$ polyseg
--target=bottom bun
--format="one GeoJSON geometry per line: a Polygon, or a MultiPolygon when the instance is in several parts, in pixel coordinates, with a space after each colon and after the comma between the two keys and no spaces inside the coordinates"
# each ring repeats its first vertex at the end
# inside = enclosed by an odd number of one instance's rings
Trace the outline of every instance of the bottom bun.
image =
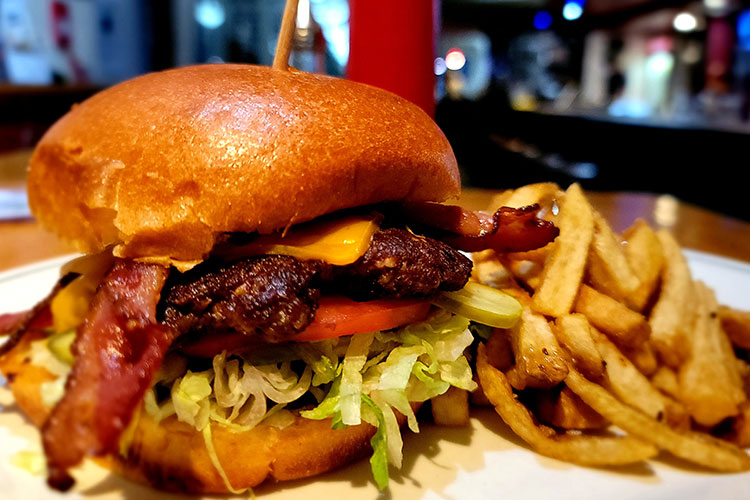
{"type": "MultiPolygon", "coordinates": [[[[284,481],[314,476],[350,463],[371,451],[369,441],[376,430],[367,423],[342,429],[331,429],[330,419],[320,421],[305,419],[297,415],[294,423],[282,429],[262,424],[249,431],[235,432],[219,424],[212,426],[213,444],[220,463],[233,489],[240,490],[256,486],[267,480],[284,481]]],[[[132,480],[165,490],[193,493],[226,493],[230,492],[211,460],[202,434],[173,416],[158,422],[144,411],[140,411],[125,455],[113,455],[101,461],[106,466],[132,480]]],[[[30,342],[41,337],[30,333],[24,339],[0,360],[0,370],[8,380],[17,404],[37,427],[41,427],[50,411],[41,400],[40,384],[55,379],[46,369],[32,364],[29,355],[30,342]]]]}

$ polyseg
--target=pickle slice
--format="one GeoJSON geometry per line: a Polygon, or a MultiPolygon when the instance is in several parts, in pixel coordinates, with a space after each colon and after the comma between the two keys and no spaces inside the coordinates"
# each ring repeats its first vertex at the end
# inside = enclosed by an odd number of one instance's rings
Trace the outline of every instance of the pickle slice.
{"type": "Polygon", "coordinates": [[[453,313],[466,317],[472,321],[493,327],[502,328],[510,328],[519,320],[522,310],[521,304],[514,298],[496,289],[474,282],[469,282],[463,289],[451,292],[442,292],[433,299],[434,304],[453,313]]]}
{"type": "Polygon", "coordinates": [[[74,359],[71,348],[73,342],[75,338],[75,329],[71,329],[61,333],[55,334],[48,339],[47,344],[48,348],[57,359],[66,364],[71,365],[74,363],[74,359]]]}

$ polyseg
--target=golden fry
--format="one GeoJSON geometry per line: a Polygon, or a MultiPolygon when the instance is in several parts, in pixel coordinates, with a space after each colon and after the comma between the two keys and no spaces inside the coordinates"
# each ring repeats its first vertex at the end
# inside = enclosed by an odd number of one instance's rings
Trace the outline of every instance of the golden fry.
{"type": "Polygon", "coordinates": [[[556,428],[570,430],[602,429],[608,425],[607,420],[593,410],[568,388],[564,387],[559,393],[548,391],[540,393],[536,401],[536,414],[541,421],[556,428]]]}
{"type": "Polygon", "coordinates": [[[543,266],[532,261],[524,260],[506,260],[508,268],[514,277],[533,290],[538,286],[540,277],[543,269],[543,266]]]}
{"type": "MultiPolygon", "coordinates": [[[[508,195],[502,199],[502,205],[514,208],[519,208],[535,204],[539,204],[541,209],[548,209],[556,198],[560,197],[562,194],[560,187],[554,183],[538,183],[523,186],[514,190],[508,195]]],[[[497,204],[496,206],[502,206],[497,204]]]]}
{"type": "Polygon", "coordinates": [[[643,311],[658,287],[660,275],[663,266],[664,258],[661,244],[654,230],[642,219],[639,219],[624,232],[624,236],[627,241],[624,249],[626,258],[639,281],[639,286],[630,294],[626,298],[629,306],[638,311],[643,311]]]}
{"type": "Polygon", "coordinates": [[[541,277],[541,282],[533,296],[534,309],[544,314],[556,317],[569,313],[577,295],[583,275],[590,244],[593,237],[594,226],[592,209],[578,184],[572,184],[566,191],[559,214],[557,224],[560,230],[560,234],[555,241],[541,277]]]}
{"type": "Polygon", "coordinates": [[[470,395],[470,399],[471,405],[475,406],[479,406],[483,407],[492,406],[485,394],[478,377],[475,372],[473,378],[475,383],[477,383],[477,387],[472,391],[470,395]]]}
{"type": "Polygon", "coordinates": [[[746,402],[741,405],[739,414],[732,419],[731,424],[731,430],[729,435],[723,437],[736,445],[745,448],[750,447],[750,402],[746,402]]]}
{"type": "Polygon", "coordinates": [[[515,327],[509,330],[511,347],[514,355],[515,364],[508,372],[515,388],[522,389],[526,387],[543,388],[553,387],[565,379],[568,369],[560,346],[547,321],[543,316],[533,313],[528,307],[524,307],[521,319],[515,327]]]}
{"type": "Polygon", "coordinates": [[[619,346],[634,348],[641,346],[649,337],[650,329],[648,322],[644,316],[630,309],[622,303],[586,285],[582,285],[574,306],[575,311],[586,316],[591,324],[604,333],[619,346]]]}
{"type": "Polygon", "coordinates": [[[477,371],[486,395],[495,407],[496,412],[511,429],[537,452],[550,457],[569,462],[585,465],[621,465],[639,462],[654,456],[657,452],[656,448],[639,439],[628,437],[612,437],[573,435],[558,435],[548,429],[537,425],[527,408],[516,399],[508,380],[503,373],[488,364],[484,350],[484,346],[480,345],[478,350],[477,371]]]}
{"type": "Polygon", "coordinates": [[[507,262],[518,261],[529,261],[543,267],[550,251],[554,244],[549,244],[545,246],[534,250],[522,252],[510,252],[502,255],[503,259],[507,262]]]}
{"type": "Polygon", "coordinates": [[[674,429],[686,431],[690,430],[692,425],[691,417],[685,406],[679,401],[665,394],[661,394],[665,408],[665,414],[661,420],[674,429]]]}
{"type": "Polygon", "coordinates": [[[513,353],[510,344],[507,331],[502,329],[494,329],[486,344],[487,357],[490,364],[495,367],[504,371],[510,368],[514,364],[513,353]]]}
{"type": "Polygon", "coordinates": [[[656,232],[663,249],[665,261],[662,271],[661,286],[659,297],[651,313],[649,320],[652,344],[662,362],[674,368],[678,367],[687,358],[688,352],[687,336],[693,319],[692,310],[693,285],[690,271],[678,243],[668,231],[661,230],[656,232]]]}
{"type": "Polygon", "coordinates": [[[501,192],[493,196],[488,207],[488,211],[493,212],[499,208],[497,207],[507,206],[507,202],[515,190],[509,189],[501,192]]]}
{"type": "Polygon", "coordinates": [[[592,337],[591,327],[586,317],[580,314],[569,314],[556,319],[554,331],[560,344],[570,352],[576,366],[588,377],[594,379],[601,377],[604,373],[604,363],[592,337]]]}
{"type": "Polygon", "coordinates": [[[606,364],[606,375],[603,385],[622,401],[642,411],[653,418],[660,419],[665,415],[665,405],[660,393],[651,383],[648,378],[639,371],[617,348],[612,342],[603,335],[598,332],[593,336],[598,349],[606,364]]]}
{"type": "Polygon", "coordinates": [[[652,385],[664,393],[676,399],[680,399],[680,390],[678,377],[676,372],[667,366],[661,366],[651,378],[652,385]]]}
{"type": "Polygon", "coordinates": [[[738,405],[746,400],[744,385],[734,353],[728,338],[721,328],[716,312],[718,307],[714,293],[703,282],[695,282],[696,303],[692,306],[696,309],[696,318],[693,330],[688,337],[690,353],[688,360],[681,366],[678,374],[680,385],[681,400],[685,405],[695,421],[702,425],[713,426],[730,416],[737,415],[739,411],[738,405]]]}
{"type": "Polygon", "coordinates": [[[513,285],[513,281],[514,277],[504,264],[498,258],[496,252],[490,250],[473,254],[472,259],[474,263],[472,270],[472,278],[477,281],[487,286],[502,289],[513,285]]]}
{"type": "Polygon", "coordinates": [[[737,472],[750,470],[750,457],[740,448],[705,434],[676,430],[621,402],[602,387],[588,380],[575,370],[571,368],[565,384],[593,409],[629,434],[640,438],[687,461],[712,469],[728,472],[737,472]]]}
{"type": "Polygon", "coordinates": [[[445,393],[430,400],[433,419],[435,423],[442,426],[460,427],[469,425],[469,394],[466,390],[451,386],[445,393]]]}
{"type": "Polygon", "coordinates": [[[598,212],[594,211],[593,214],[595,226],[595,230],[591,246],[587,271],[588,280],[593,287],[616,299],[621,300],[632,295],[640,286],[640,282],[626,258],[624,247],[621,241],[614,233],[605,220],[598,212]]]}
{"type": "Polygon", "coordinates": [[[659,367],[659,364],[650,342],[646,341],[640,346],[633,348],[620,348],[622,352],[638,369],[642,373],[647,376],[653,375],[659,367]]]}
{"type": "Polygon", "coordinates": [[[721,305],[718,309],[718,314],[722,327],[731,340],[732,344],[740,348],[746,349],[750,349],[750,311],[743,311],[721,305]]]}

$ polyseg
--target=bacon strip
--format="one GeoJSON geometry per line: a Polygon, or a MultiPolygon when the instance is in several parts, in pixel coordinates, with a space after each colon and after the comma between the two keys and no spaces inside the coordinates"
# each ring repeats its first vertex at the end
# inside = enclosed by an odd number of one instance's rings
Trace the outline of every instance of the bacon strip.
{"type": "Polygon", "coordinates": [[[460,250],[472,252],[490,249],[500,252],[516,252],[533,250],[544,246],[555,239],[559,234],[559,229],[551,222],[540,219],[535,216],[539,209],[536,204],[518,209],[506,207],[500,208],[493,216],[494,226],[492,231],[486,234],[478,236],[460,236],[442,238],[445,242],[460,250]]]}
{"type": "Polygon", "coordinates": [[[48,482],[54,489],[65,490],[72,486],[73,480],[67,469],[76,465],[87,455],[99,456],[116,451],[119,439],[148,388],[174,336],[173,330],[158,323],[156,319],[156,307],[169,270],[160,266],[119,259],[106,276],[93,299],[89,313],[84,323],[79,327],[73,347],[76,361],[66,383],[65,396],[55,407],[42,430],[42,438],[48,464],[48,482]]]}
{"type": "Polygon", "coordinates": [[[458,206],[444,205],[426,202],[405,204],[404,209],[407,218],[416,222],[448,233],[435,237],[458,249],[471,252],[492,249],[501,252],[527,251],[542,247],[556,238],[560,230],[551,222],[540,219],[536,216],[539,210],[539,205],[532,205],[520,208],[501,207],[491,216],[478,212],[470,211],[458,206]]]}
{"type": "Polygon", "coordinates": [[[454,205],[446,205],[430,202],[410,202],[403,204],[404,213],[409,220],[458,235],[465,236],[479,236],[493,231],[494,221],[490,216],[481,212],[473,211],[454,205]]]}

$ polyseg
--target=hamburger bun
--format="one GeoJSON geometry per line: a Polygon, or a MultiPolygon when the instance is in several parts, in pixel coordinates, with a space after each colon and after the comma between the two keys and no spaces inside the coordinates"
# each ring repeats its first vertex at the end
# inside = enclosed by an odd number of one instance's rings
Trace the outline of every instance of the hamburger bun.
{"type": "Polygon", "coordinates": [[[327,76],[255,66],[222,64],[187,67],[144,75],[106,89],[73,108],[44,135],[31,159],[28,177],[29,199],[32,211],[41,223],[85,253],[94,253],[114,244],[115,256],[169,264],[185,269],[203,260],[219,236],[228,232],[266,233],[341,209],[391,200],[442,201],[459,195],[460,176],[451,147],[439,128],[420,108],[397,96],[377,88],[327,76]]]}
{"type": "MultiPolygon", "coordinates": [[[[331,429],[331,420],[310,420],[297,416],[292,425],[282,428],[261,424],[249,431],[235,432],[219,425],[212,428],[213,442],[219,461],[227,476],[230,485],[236,490],[252,487],[266,481],[285,481],[313,476],[343,466],[371,452],[369,441],[376,430],[367,423],[342,429],[331,429]]],[[[104,457],[98,463],[132,480],[164,490],[194,493],[230,493],[209,455],[202,434],[189,425],[179,421],[173,416],[158,422],[145,411],[140,411],[131,434],[126,438],[127,450],[126,454],[104,457]]],[[[29,357],[30,342],[43,337],[30,333],[4,357],[0,358],[0,370],[8,380],[16,402],[21,409],[37,427],[41,427],[51,409],[42,402],[39,385],[56,378],[44,368],[31,364],[29,357]]]]}

